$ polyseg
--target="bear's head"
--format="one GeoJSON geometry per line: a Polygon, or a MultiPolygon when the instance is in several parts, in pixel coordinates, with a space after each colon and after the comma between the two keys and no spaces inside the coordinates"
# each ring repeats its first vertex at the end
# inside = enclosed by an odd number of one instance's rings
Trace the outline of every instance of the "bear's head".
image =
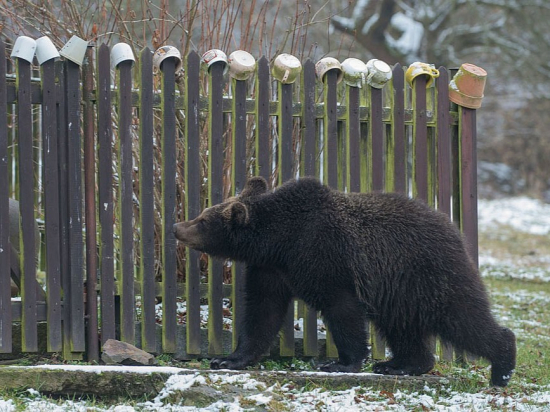
{"type": "Polygon", "coordinates": [[[240,195],[233,197],[222,203],[205,209],[198,217],[192,220],[175,224],[173,228],[176,238],[188,247],[215,256],[227,258],[232,257],[232,252],[237,246],[239,236],[249,225],[250,219],[247,201],[266,192],[268,183],[262,177],[254,177],[248,180],[240,195]]]}

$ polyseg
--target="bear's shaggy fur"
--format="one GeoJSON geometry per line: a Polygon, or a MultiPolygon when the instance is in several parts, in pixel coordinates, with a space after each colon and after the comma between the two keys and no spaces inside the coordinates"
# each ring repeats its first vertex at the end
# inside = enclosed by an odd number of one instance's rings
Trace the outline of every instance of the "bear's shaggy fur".
{"type": "Polygon", "coordinates": [[[258,361],[269,347],[280,328],[292,298],[299,298],[320,312],[332,332],[339,355],[338,361],[322,365],[321,370],[357,372],[368,354],[366,322],[370,319],[385,338],[394,357],[373,367],[375,373],[403,375],[421,375],[434,367],[434,357],[430,349],[430,338],[437,335],[457,348],[484,357],[492,363],[492,385],[506,386],[515,368],[516,346],[514,332],[497,324],[492,315],[485,287],[466,250],[461,234],[445,215],[431,209],[425,204],[397,194],[347,194],[332,190],[311,177],[288,182],[270,193],[263,178],[251,178],[239,196],[205,210],[195,220],[175,224],[175,236],[187,246],[218,257],[246,262],[246,300],[244,317],[235,352],[227,357],[211,360],[212,368],[242,369],[258,361]]]}

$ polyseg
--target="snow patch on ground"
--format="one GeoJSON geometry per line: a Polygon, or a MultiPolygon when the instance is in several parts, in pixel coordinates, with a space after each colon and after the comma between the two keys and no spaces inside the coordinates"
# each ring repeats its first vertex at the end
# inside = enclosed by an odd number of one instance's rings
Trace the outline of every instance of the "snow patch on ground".
{"type": "Polygon", "coordinates": [[[479,200],[478,205],[478,209],[479,229],[485,231],[489,230],[497,225],[508,225],[516,230],[530,234],[541,235],[545,235],[550,234],[550,204],[546,204],[538,200],[525,197],[512,198],[493,200],[479,200]]]}

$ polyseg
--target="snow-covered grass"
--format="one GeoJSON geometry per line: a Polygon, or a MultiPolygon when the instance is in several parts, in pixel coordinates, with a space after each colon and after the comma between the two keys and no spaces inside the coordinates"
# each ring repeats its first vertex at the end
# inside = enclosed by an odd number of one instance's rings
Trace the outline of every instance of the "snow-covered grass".
{"type": "MultiPolygon", "coordinates": [[[[359,386],[334,391],[327,385],[310,383],[303,388],[288,380],[282,380],[274,385],[265,383],[259,375],[201,371],[190,375],[174,375],[169,378],[161,392],[153,400],[135,399],[123,404],[113,405],[96,401],[62,400],[47,399],[34,390],[0,396],[0,411],[113,411],[120,412],[143,411],[232,411],[255,410],[282,411],[460,411],[550,411],[550,374],[545,356],[550,350],[550,206],[527,198],[480,201],[479,214],[481,271],[491,296],[495,315],[503,325],[510,327],[517,335],[518,361],[515,375],[507,389],[491,389],[488,382],[489,365],[481,360],[464,366],[438,363],[433,373],[456,378],[455,382],[444,384],[428,384],[420,390],[407,390],[398,386],[391,391],[359,386]]],[[[308,365],[302,362],[294,369],[301,370],[308,365]]],[[[277,368],[277,364],[270,361],[268,369],[277,368]]],[[[288,364],[281,364],[280,368],[287,368],[288,364]]]]}

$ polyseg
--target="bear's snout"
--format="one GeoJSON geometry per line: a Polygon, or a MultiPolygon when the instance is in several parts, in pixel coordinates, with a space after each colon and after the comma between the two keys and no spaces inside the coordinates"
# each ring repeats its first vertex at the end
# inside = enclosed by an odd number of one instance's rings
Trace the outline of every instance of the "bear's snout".
{"type": "Polygon", "coordinates": [[[177,232],[177,224],[174,224],[173,226],[173,230],[174,236],[177,232]]]}

